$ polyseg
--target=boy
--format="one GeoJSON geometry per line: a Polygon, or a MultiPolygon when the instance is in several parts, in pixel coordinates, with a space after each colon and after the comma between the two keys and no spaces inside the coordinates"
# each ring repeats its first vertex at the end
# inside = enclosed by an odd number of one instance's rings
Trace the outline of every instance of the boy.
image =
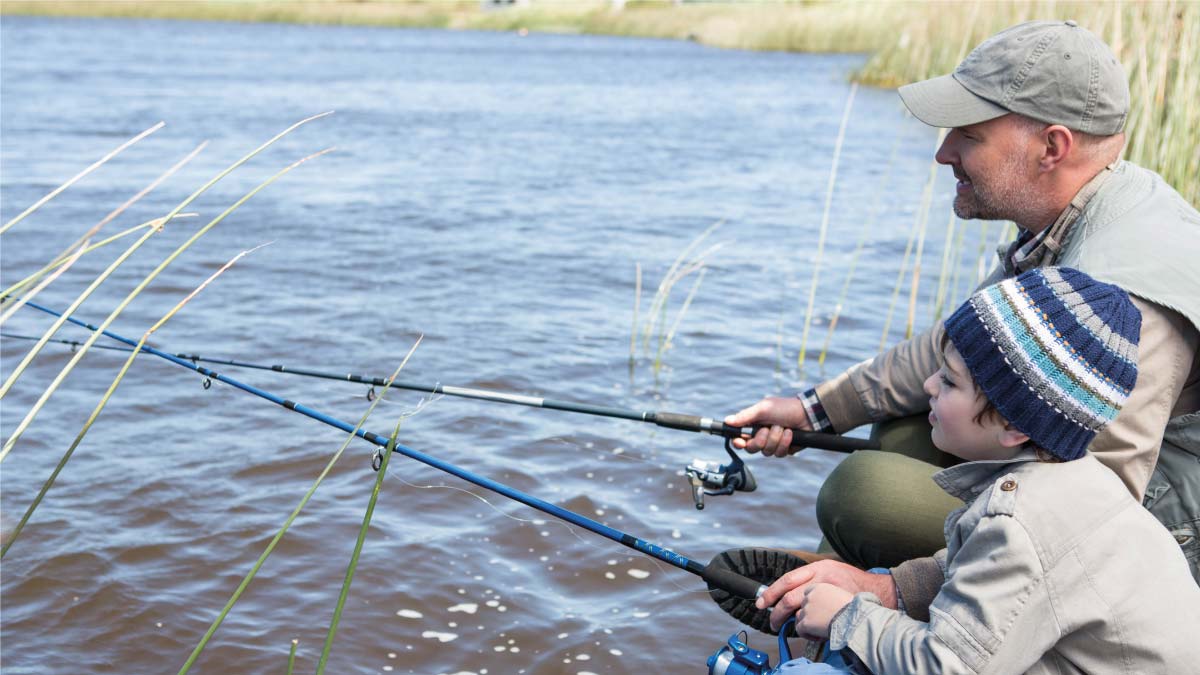
{"type": "MultiPolygon", "coordinates": [[[[946,518],[946,547],[936,555],[946,577],[925,623],[884,607],[872,593],[854,594],[830,584],[800,584],[781,577],[758,602],[759,609],[775,604],[770,623],[777,628],[794,610],[800,635],[824,638],[854,665],[849,672],[898,673],[1200,673],[1200,592],[1174,539],[1086,449],[1095,434],[1115,417],[1136,381],[1136,356],[1141,317],[1125,292],[1070,268],[1035,269],[977,292],[947,320],[943,366],[923,384],[930,398],[934,445],[967,461],[939,472],[934,478],[945,491],[967,503],[946,518]]],[[[780,666],[779,673],[812,672],[829,666],[798,660],[780,666]]]]}

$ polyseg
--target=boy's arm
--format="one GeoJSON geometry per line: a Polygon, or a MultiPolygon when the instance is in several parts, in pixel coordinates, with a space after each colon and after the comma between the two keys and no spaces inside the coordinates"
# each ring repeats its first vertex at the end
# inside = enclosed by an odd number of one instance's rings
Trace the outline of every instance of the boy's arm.
{"type": "Polygon", "coordinates": [[[987,516],[967,537],[947,572],[946,582],[930,608],[931,621],[925,623],[884,607],[870,594],[860,594],[832,621],[829,646],[833,649],[849,648],[873,672],[939,673],[1026,672],[1061,636],[1043,579],[1044,574],[1033,544],[1021,526],[1008,516],[987,516]]]}

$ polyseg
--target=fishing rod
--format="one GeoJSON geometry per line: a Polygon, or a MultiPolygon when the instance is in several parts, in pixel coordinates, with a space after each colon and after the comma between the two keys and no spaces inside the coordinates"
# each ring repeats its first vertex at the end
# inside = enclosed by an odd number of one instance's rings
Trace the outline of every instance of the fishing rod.
{"type": "MultiPolygon", "coordinates": [[[[718,435],[726,439],[725,449],[731,460],[726,464],[696,459],[684,469],[692,488],[694,505],[699,509],[704,509],[704,496],[728,495],[736,491],[755,491],[756,482],[743,461],[727,442],[731,439],[751,437],[757,428],[730,426],[712,418],[668,412],[636,410],[557,400],[505,392],[447,385],[396,381],[389,385],[393,388],[472,399],[630,420],[653,424],[665,428],[718,435]]],[[[386,379],[350,373],[344,374],[247,362],[231,359],[205,357],[197,354],[175,353],[176,357],[195,363],[204,363],[370,385],[368,399],[373,397],[374,387],[386,385],[386,379]]],[[[814,448],[847,453],[863,449],[879,449],[878,443],[871,440],[813,431],[793,430],[792,448],[814,448]]],[[[83,346],[81,342],[53,338],[51,341],[76,347],[83,346]]],[[[28,336],[1,334],[16,339],[41,339],[28,336]]],[[[101,347],[107,349],[128,352],[131,348],[101,347]]],[[[68,321],[82,324],[68,316],[68,321]]]]}
{"type": "MultiPolygon", "coordinates": [[[[717,588],[746,599],[757,599],[766,589],[765,585],[727,569],[699,563],[673,551],[651,543],[493,480],[403,445],[395,443],[393,451],[432,467],[551,515],[698,576],[711,588],[717,588]]],[[[144,344],[140,350],[201,374],[210,380],[216,380],[338,429],[355,435],[377,446],[373,467],[378,470],[382,454],[389,443],[389,437],[365,430],[309,407],[223,375],[191,361],[144,344]]],[[[135,348],[138,342],[68,316],[67,320],[135,348]]],[[[33,302],[25,305],[61,318],[61,313],[33,302]]]]}

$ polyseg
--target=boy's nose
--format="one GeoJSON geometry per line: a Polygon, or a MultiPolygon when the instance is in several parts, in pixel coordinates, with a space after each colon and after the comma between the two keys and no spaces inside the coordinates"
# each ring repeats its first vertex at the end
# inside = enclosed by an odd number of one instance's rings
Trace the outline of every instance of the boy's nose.
{"type": "Polygon", "coordinates": [[[932,397],[936,396],[936,383],[937,373],[935,373],[924,380],[923,387],[924,392],[932,397]]]}

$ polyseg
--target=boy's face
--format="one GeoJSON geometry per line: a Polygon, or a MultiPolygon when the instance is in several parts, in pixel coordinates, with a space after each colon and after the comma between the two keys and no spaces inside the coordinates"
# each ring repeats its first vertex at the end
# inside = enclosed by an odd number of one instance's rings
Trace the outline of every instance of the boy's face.
{"type": "Polygon", "coordinates": [[[941,450],[967,460],[1009,459],[1017,455],[1028,437],[1012,428],[997,415],[988,415],[975,419],[984,408],[985,400],[977,388],[964,361],[952,343],[947,342],[942,367],[924,382],[924,391],[930,395],[931,410],[929,420],[933,426],[932,441],[941,450]]]}

